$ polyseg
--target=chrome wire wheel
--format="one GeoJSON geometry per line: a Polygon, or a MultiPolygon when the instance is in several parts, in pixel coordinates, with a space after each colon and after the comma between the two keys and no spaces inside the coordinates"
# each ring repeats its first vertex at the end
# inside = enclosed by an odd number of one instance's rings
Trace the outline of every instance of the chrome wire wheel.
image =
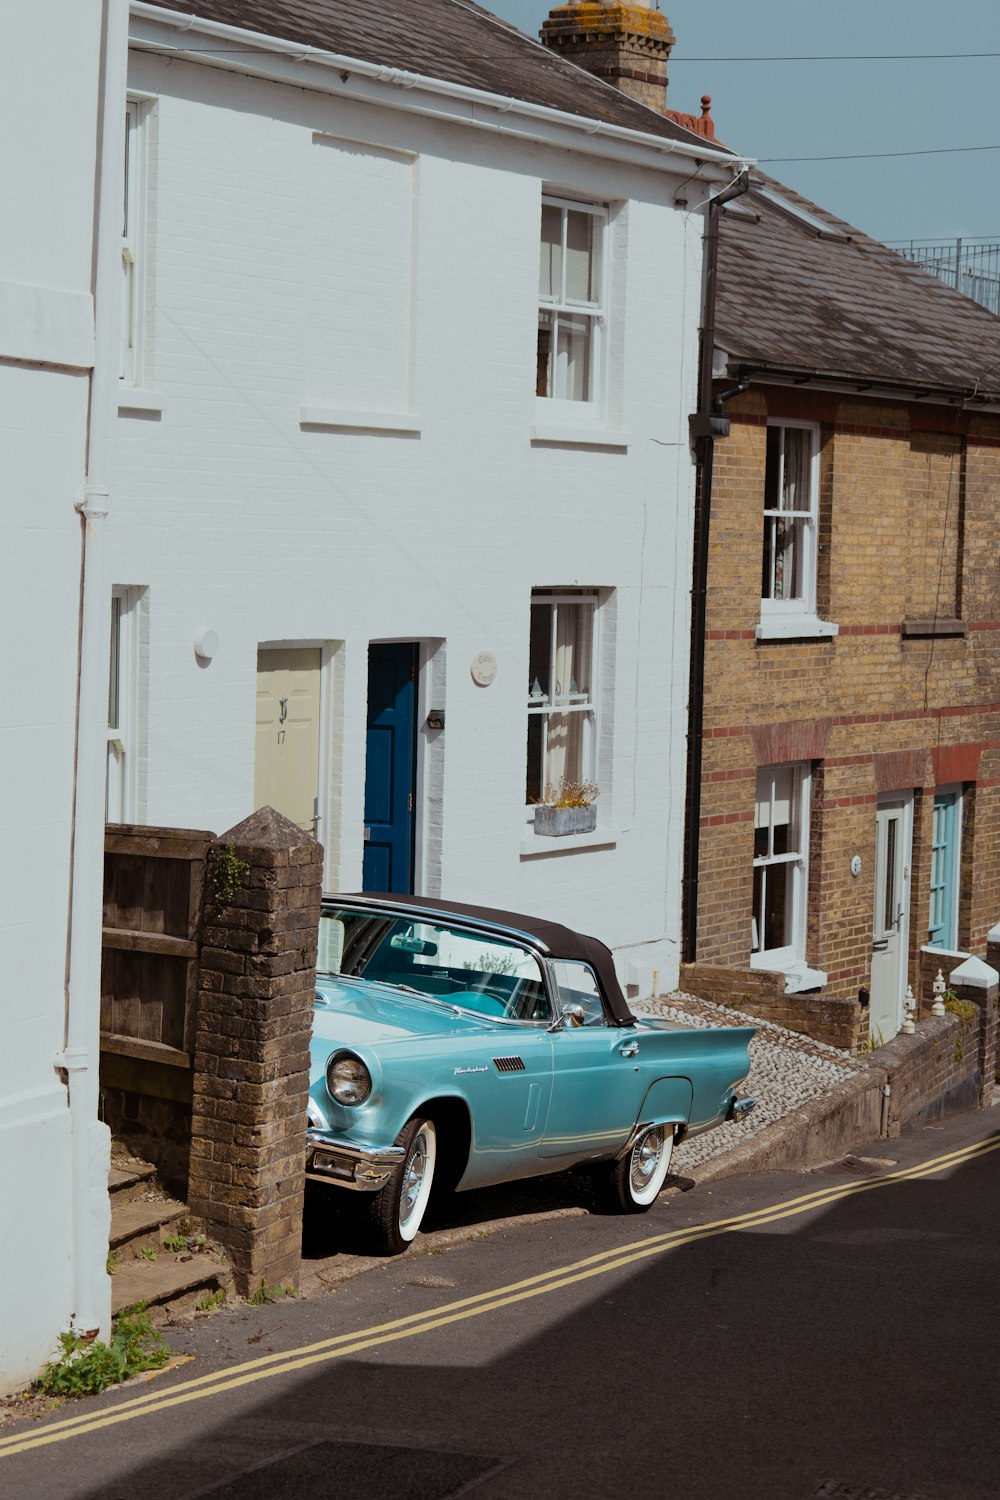
{"type": "Polygon", "coordinates": [[[403,1148],[403,1157],[383,1189],[372,1195],[364,1210],[368,1223],[367,1238],[374,1254],[385,1256],[397,1255],[404,1252],[417,1234],[431,1193],[437,1154],[437,1136],[433,1121],[414,1114],[397,1136],[395,1144],[403,1148]]]}
{"type": "Polygon", "coordinates": [[[398,1216],[398,1231],[401,1239],[409,1243],[415,1237],[424,1213],[430,1193],[436,1159],[436,1133],[434,1125],[430,1120],[423,1120],[411,1141],[404,1164],[400,1186],[398,1216]]]}
{"type": "Polygon", "coordinates": [[[660,1191],[667,1174],[672,1153],[674,1134],[672,1126],[653,1126],[642,1134],[633,1145],[628,1164],[628,1191],[633,1203],[638,1207],[647,1207],[654,1202],[660,1191]]]}

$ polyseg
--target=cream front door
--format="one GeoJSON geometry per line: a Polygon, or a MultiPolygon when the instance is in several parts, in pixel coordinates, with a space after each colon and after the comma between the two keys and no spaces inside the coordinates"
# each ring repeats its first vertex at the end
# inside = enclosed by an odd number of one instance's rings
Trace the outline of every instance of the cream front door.
{"type": "Polygon", "coordinates": [[[318,818],[319,721],[321,652],[319,648],[283,648],[258,651],[254,808],[270,805],[315,837],[318,818]]]}
{"type": "Polygon", "coordinates": [[[906,980],[909,921],[909,901],[912,825],[912,793],[879,797],[876,817],[875,880],[871,978],[870,1029],[872,1037],[879,1042],[889,1041],[899,1031],[906,980]]]}

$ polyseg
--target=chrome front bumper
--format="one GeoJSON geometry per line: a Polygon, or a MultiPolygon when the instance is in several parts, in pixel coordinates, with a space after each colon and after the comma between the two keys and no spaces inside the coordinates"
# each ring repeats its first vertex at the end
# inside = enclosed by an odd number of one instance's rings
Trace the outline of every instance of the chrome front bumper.
{"type": "Polygon", "coordinates": [[[385,1186],[393,1171],[405,1158],[405,1148],[395,1145],[382,1148],[364,1147],[311,1127],[307,1132],[306,1179],[336,1185],[360,1192],[376,1192],[385,1186]]]}

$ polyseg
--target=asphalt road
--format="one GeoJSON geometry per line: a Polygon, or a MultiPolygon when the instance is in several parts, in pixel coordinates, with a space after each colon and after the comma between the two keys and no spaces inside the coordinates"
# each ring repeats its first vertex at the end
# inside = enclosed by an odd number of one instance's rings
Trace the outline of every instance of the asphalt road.
{"type": "Polygon", "coordinates": [[[988,1111],[958,1118],[895,1142],[874,1141],[845,1162],[819,1171],[738,1179],[665,1195],[647,1217],[620,1219],[580,1215],[504,1228],[440,1254],[409,1255],[341,1284],[330,1294],[224,1313],[171,1333],[171,1345],[197,1357],[181,1368],[0,1434],[0,1493],[8,1500],[52,1498],[258,1500],[300,1495],[305,1500],[444,1500],[452,1495],[693,1500],[739,1495],[754,1500],[982,1500],[1000,1495],[1000,1115],[988,1111]]]}

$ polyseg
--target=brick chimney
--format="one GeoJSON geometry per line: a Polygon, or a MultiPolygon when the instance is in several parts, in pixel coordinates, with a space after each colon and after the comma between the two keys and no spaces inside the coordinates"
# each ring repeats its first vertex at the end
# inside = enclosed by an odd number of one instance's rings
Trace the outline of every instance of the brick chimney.
{"type": "Polygon", "coordinates": [[[667,62],[676,37],[667,19],[651,0],[634,0],[628,4],[606,4],[591,0],[571,0],[552,9],[542,26],[541,39],[547,47],[660,114],[666,114],[667,62]]]}

